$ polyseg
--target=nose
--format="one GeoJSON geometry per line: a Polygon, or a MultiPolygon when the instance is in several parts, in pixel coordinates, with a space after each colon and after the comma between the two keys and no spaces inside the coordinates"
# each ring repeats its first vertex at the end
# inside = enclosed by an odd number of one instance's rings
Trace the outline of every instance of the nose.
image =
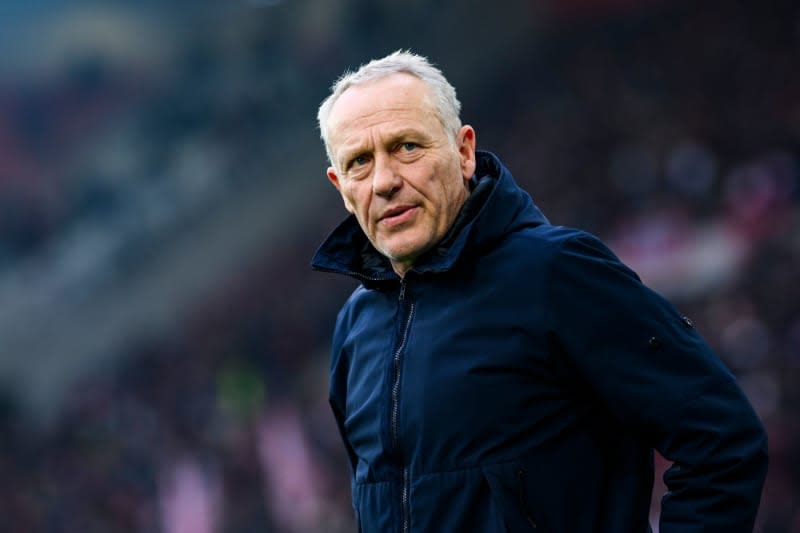
{"type": "Polygon", "coordinates": [[[388,198],[394,195],[402,185],[402,178],[396,171],[395,166],[388,155],[379,154],[375,156],[372,184],[374,193],[379,196],[388,198]]]}

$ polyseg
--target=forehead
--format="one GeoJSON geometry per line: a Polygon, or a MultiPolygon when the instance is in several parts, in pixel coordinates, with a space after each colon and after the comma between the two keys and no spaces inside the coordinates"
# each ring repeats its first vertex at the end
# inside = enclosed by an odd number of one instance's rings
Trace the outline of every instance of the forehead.
{"type": "Polygon", "coordinates": [[[410,127],[415,124],[426,129],[432,127],[438,120],[435,115],[429,87],[421,80],[411,74],[397,73],[373,81],[353,86],[344,91],[333,105],[328,124],[330,140],[335,144],[378,126],[410,127]]]}

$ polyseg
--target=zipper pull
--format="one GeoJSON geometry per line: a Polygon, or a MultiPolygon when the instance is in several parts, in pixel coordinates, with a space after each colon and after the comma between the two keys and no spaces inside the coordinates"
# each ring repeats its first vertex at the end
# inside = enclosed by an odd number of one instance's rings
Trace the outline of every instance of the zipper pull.
{"type": "Polygon", "coordinates": [[[400,286],[399,299],[401,302],[405,300],[406,285],[406,281],[404,277],[400,282],[400,286]]]}

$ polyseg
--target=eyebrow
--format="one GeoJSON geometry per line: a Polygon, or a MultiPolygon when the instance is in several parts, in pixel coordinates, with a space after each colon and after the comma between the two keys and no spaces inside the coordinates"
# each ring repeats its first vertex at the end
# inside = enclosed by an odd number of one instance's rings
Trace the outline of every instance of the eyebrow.
{"type": "MultiPolygon", "coordinates": [[[[424,130],[407,127],[389,133],[384,144],[389,146],[393,146],[409,138],[421,144],[425,144],[429,138],[424,130]]],[[[339,165],[342,170],[346,170],[349,162],[358,156],[371,152],[373,150],[365,149],[362,144],[354,143],[350,149],[346,146],[341,149],[339,160],[339,165]]]]}
{"type": "Polygon", "coordinates": [[[416,129],[406,128],[397,131],[390,134],[388,138],[388,144],[393,145],[399,142],[404,139],[411,138],[419,140],[423,140],[427,137],[424,132],[416,129]]]}
{"type": "MultiPolygon", "coordinates": [[[[386,139],[385,145],[392,146],[406,139],[411,138],[420,141],[425,141],[427,137],[424,132],[416,129],[408,128],[404,128],[390,133],[386,139]]],[[[363,148],[362,145],[353,143],[352,148],[343,147],[341,152],[342,156],[341,160],[346,162],[356,156],[369,151],[363,148]]]]}
{"type": "Polygon", "coordinates": [[[351,150],[342,150],[338,159],[338,165],[342,170],[346,170],[350,161],[351,161],[356,157],[365,153],[369,151],[362,148],[358,148],[351,150]]]}

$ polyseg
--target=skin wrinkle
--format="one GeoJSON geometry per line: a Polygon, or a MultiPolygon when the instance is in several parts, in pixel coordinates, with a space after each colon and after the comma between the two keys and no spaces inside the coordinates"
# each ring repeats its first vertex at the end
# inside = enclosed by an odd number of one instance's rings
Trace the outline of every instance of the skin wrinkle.
{"type": "Polygon", "coordinates": [[[327,169],[328,178],[341,194],[347,210],[355,215],[362,229],[375,248],[389,259],[396,273],[402,277],[411,268],[418,257],[441,240],[453,223],[459,210],[469,195],[467,183],[475,171],[475,134],[473,128],[465,124],[451,139],[431,105],[430,90],[424,82],[407,73],[397,73],[370,82],[348,88],[334,104],[329,121],[334,165],[327,169]]]}

